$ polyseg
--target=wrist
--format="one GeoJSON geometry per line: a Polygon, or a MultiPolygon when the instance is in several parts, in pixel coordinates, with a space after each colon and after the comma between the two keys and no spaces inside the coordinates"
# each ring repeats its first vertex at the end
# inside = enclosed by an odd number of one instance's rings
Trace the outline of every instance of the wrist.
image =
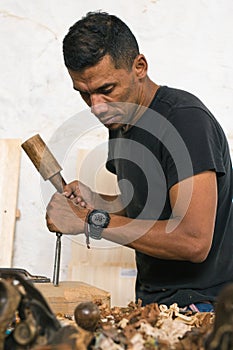
{"type": "Polygon", "coordinates": [[[110,216],[108,212],[101,209],[92,209],[94,210],[89,210],[86,216],[85,223],[85,228],[84,226],[85,231],[87,246],[89,249],[90,247],[90,243],[89,238],[95,239],[96,240],[100,240],[102,237],[102,233],[104,229],[108,227],[110,220],[110,216]]]}

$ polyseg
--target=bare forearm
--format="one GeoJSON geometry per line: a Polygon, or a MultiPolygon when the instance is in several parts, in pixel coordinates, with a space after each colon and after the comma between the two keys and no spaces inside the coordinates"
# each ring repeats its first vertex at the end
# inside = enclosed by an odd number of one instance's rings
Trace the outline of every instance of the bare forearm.
{"type": "Polygon", "coordinates": [[[199,238],[194,234],[189,234],[182,223],[179,223],[178,219],[174,219],[159,221],[145,220],[129,219],[131,218],[112,216],[111,214],[111,222],[108,228],[104,230],[103,237],[108,240],[130,247],[145,254],[162,259],[185,260],[195,262],[201,262],[198,245],[196,243],[199,238]]]}
{"type": "Polygon", "coordinates": [[[206,171],[191,178],[186,179],[181,182],[174,185],[169,191],[173,217],[168,220],[160,220],[156,221],[132,219],[124,217],[111,216],[110,226],[104,230],[104,236],[105,238],[128,246],[136,250],[155,257],[163,259],[185,260],[198,263],[203,262],[207,257],[211,248],[215,225],[217,202],[217,193],[216,174],[210,171],[206,171]]]}

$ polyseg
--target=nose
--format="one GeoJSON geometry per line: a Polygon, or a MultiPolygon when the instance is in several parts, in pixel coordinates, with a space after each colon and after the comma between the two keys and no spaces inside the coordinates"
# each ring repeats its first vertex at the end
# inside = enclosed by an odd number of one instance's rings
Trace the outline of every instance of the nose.
{"type": "Polygon", "coordinates": [[[94,115],[98,117],[103,114],[107,112],[108,110],[108,106],[104,98],[104,97],[99,94],[95,94],[91,95],[91,111],[94,115]]]}

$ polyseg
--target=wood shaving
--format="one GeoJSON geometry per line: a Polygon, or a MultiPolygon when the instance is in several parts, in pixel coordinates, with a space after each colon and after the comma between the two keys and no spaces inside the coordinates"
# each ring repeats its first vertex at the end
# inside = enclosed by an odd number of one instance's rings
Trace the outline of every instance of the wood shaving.
{"type": "MultiPolygon", "coordinates": [[[[106,305],[98,301],[97,304],[100,310],[101,317],[95,333],[95,341],[90,348],[93,350],[168,350],[201,350],[205,348],[203,346],[206,335],[212,330],[214,319],[214,313],[194,313],[190,311],[185,313],[179,308],[177,304],[173,304],[169,308],[165,305],[158,305],[156,302],[142,307],[140,299],[138,303],[131,302],[127,307],[114,307],[110,308],[106,305]]],[[[69,317],[69,322],[73,322],[69,317]]]]}

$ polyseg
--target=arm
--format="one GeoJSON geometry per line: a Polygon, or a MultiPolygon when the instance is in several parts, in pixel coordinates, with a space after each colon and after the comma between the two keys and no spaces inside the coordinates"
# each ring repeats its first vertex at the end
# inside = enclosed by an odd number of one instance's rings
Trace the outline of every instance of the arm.
{"type": "Polygon", "coordinates": [[[217,191],[216,176],[215,172],[207,171],[184,180],[170,188],[170,200],[173,211],[173,219],[153,222],[144,220],[135,220],[121,217],[121,219],[113,216],[108,228],[104,230],[103,238],[121,243],[127,242],[127,246],[152,256],[159,258],[166,259],[185,260],[195,262],[201,262],[205,260],[210,250],[213,236],[214,227],[217,202],[217,191]],[[135,238],[135,232],[139,236],[135,238]]]}
{"type": "MultiPolygon", "coordinates": [[[[207,171],[184,180],[170,188],[170,200],[173,211],[173,216],[170,220],[157,221],[132,219],[114,214],[111,214],[111,220],[109,226],[103,232],[103,238],[122,244],[149,255],[159,258],[164,259],[185,260],[198,263],[205,260],[210,250],[213,236],[214,227],[217,202],[217,191],[216,176],[215,172],[207,171]]],[[[70,200],[59,194],[55,194],[48,206],[47,213],[48,213],[47,224],[51,231],[56,231],[59,227],[59,232],[71,234],[78,234],[84,232],[84,223],[88,210],[79,204],[75,204],[70,200]],[[57,223],[56,227],[53,223],[57,223]]]]}

